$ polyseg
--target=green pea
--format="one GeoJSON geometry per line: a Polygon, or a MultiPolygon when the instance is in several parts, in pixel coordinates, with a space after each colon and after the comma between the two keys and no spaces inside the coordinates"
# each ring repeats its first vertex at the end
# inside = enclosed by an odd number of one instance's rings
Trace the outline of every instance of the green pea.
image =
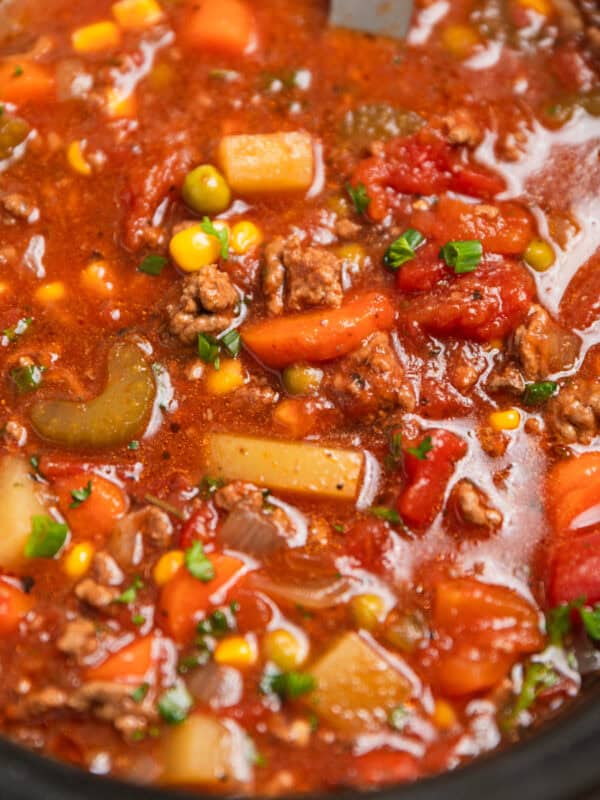
{"type": "Polygon", "coordinates": [[[182,193],[185,203],[194,211],[200,214],[213,215],[221,213],[229,207],[231,200],[231,191],[224,177],[214,166],[206,164],[193,169],[186,177],[183,186],[182,193]]]}
{"type": "Polygon", "coordinates": [[[317,391],[321,383],[323,376],[323,372],[319,369],[307,366],[299,365],[294,365],[286,368],[283,372],[283,383],[286,390],[290,395],[307,395],[317,391]]]}

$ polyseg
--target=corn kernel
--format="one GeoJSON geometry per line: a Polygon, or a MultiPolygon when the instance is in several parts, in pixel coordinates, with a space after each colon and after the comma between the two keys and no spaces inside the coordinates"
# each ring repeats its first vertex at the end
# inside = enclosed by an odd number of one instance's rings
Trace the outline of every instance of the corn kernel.
{"type": "Polygon", "coordinates": [[[208,393],[219,396],[229,394],[244,385],[246,378],[242,365],[239,359],[221,359],[219,369],[212,367],[205,380],[205,386],[208,393]]]}
{"type": "Polygon", "coordinates": [[[351,608],[356,624],[361,628],[368,630],[373,630],[383,618],[386,610],[384,601],[380,596],[372,594],[363,594],[352,597],[351,604],[351,608]]]}
{"type": "Polygon", "coordinates": [[[137,109],[137,104],[134,92],[127,93],[122,90],[115,87],[110,87],[106,90],[105,97],[105,109],[107,114],[113,118],[130,118],[135,117],[137,109]]]}
{"type": "Polygon", "coordinates": [[[72,169],[79,174],[86,176],[92,175],[92,167],[85,159],[83,153],[83,149],[85,145],[85,141],[79,141],[75,140],[67,147],[67,160],[72,169]]]}
{"type": "Polygon", "coordinates": [[[163,586],[171,580],[183,565],[185,559],[184,552],[180,550],[172,550],[162,555],[154,567],[153,572],[153,576],[155,583],[159,586],[163,586]]]}
{"type": "Polygon", "coordinates": [[[121,35],[119,29],[115,23],[111,21],[101,21],[77,29],[73,31],[71,39],[73,48],[79,53],[91,53],[109,49],[113,49],[119,46],[121,39],[121,35]]]}
{"type": "Polygon", "coordinates": [[[249,221],[243,221],[234,225],[231,232],[231,248],[236,254],[243,255],[257,248],[263,242],[263,235],[261,230],[253,223],[249,221]]]}
{"type": "Polygon", "coordinates": [[[65,296],[66,292],[65,286],[63,282],[57,281],[42,285],[35,291],[34,298],[39,302],[46,303],[50,303],[61,299],[65,296]]]}
{"type": "Polygon", "coordinates": [[[549,0],[518,0],[519,5],[523,8],[531,10],[543,16],[548,17],[552,11],[552,7],[549,0]]]}
{"type": "Polygon", "coordinates": [[[552,246],[546,241],[539,239],[534,239],[529,244],[523,256],[526,263],[533,269],[539,272],[543,272],[549,269],[555,263],[555,255],[552,246]]]}
{"type": "Polygon", "coordinates": [[[347,262],[359,268],[363,267],[367,259],[367,254],[365,248],[359,244],[347,244],[339,247],[336,252],[338,256],[342,261],[347,262]]]}
{"type": "Polygon", "coordinates": [[[277,629],[267,633],[263,641],[263,648],[266,658],[271,661],[280,669],[284,671],[291,671],[301,666],[307,657],[306,649],[302,642],[288,630],[284,629],[277,629]]]}
{"type": "Polygon", "coordinates": [[[161,6],[154,0],[120,0],[112,5],[112,13],[119,25],[126,30],[135,30],[147,28],[152,26],[159,22],[163,16],[161,6]]]}
{"type": "Polygon", "coordinates": [[[170,253],[176,264],[185,272],[195,272],[210,264],[215,263],[219,258],[221,251],[221,245],[216,237],[208,234],[198,225],[193,225],[179,232],[171,239],[169,247],[170,253]]]}
{"type": "Polygon", "coordinates": [[[515,408],[502,411],[492,412],[489,416],[489,423],[492,428],[497,431],[514,430],[519,427],[521,420],[521,413],[515,408]]]}
{"type": "Polygon", "coordinates": [[[465,59],[471,55],[475,47],[480,41],[476,31],[471,26],[460,24],[454,24],[445,28],[442,35],[443,44],[450,54],[459,59],[465,59]]]}
{"type": "Polygon", "coordinates": [[[214,652],[214,660],[218,663],[241,668],[251,666],[256,662],[257,658],[256,648],[249,640],[241,636],[234,636],[223,640],[218,644],[214,652]]]}
{"type": "Polygon", "coordinates": [[[69,577],[76,578],[80,578],[89,570],[95,551],[94,547],[89,541],[75,545],[66,555],[63,561],[63,566],[64,570],[69,577]]]}
{"type": "Polygon", "coordinates": [[[438,728],[444,730],[448,730],[452,728],[456,725],[457,719],[455,711],[451,704],[443,700],[436,700],[433,715],[433,721],[438,728]]]}
{"type": "Polygon", "coordinates": [[[85,288],[98,294],[105,296],[111,295],[114,289],[114,285],[109,267],[104,261],[96,261],[89,264],[81,273],[81,280],[85,288]]]}

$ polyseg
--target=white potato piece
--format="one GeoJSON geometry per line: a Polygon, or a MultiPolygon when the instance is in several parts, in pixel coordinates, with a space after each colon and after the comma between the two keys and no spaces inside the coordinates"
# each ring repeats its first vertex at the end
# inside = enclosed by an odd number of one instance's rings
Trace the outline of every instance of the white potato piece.
{"type": "Polygon", "coordinates": [[[163,739],[162,748],[164,771],[162,778],[166,783],[174,785],[217,785],[225,787],[246,782],[251,776],[247,748],[243,733],[234,722],[225,723],[206,714],[195,713],[182,723],[172,728],[163,739]]]}
{"type": "Polygon", "coordinates": [[[0,532],[0,567],[11,569],[18,565],[24,558],[25,543],[31,531],[31,518],[35,515],[47,515],[47,510],[40,498],[37,486],[31,475],[31,468],[24,458],[14,455],[6,455],[0,461],[0,506],[2,517],[0,532]]]}
{"type": "Polygon", "coordinates": [[[218,148],[218,161],[232,190],[243,195],[299,191],[306,191],[312,186],[314,171],[314,157],[312,137],[308,133],[300,132],[281,132],[272,134],[232,135],[223,137],[218,148]]]}
{"type": "Polygon", "coordinates": [[[389,712],[407,699],[412,694],[412,687],[407,677],[360,635],[354,632],[349,632],[341,637],[314,665],[310,671],[317,683],[317,688],[304,700],[318,716],[324,719],[340,732],[351,736],[380,728],[386,722],[389,712]]]}
{"type": "Polygon", "coordinates": [[[241,480],[264,486],[276,491],[286,491],[346,500],[354,500],[358,497],[364,464],[363,452],[314,445],[302,442],[292,442],[227,434],[213,434],[208,437],[205,453],[206,469],[212,477],[230,480],[241,480]]]}

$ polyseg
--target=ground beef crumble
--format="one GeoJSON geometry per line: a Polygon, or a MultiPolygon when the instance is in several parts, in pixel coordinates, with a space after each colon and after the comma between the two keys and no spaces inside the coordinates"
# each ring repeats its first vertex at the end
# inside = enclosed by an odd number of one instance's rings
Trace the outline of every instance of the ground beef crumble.
{"type": "Polygon", "coordinates": [[[184,279],[181,295],[177,303],[171,304],[167,307],[170,332],[186,344],[193,344],[200,333],[218,334],[225,330],[233,321],[240,298],[229,276],[214,264],[208,266],[184,279]]]}

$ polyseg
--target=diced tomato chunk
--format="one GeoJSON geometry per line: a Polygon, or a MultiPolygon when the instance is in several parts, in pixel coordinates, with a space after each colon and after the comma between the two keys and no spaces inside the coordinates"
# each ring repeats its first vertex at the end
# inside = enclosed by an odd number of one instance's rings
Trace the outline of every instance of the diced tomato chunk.
{"type": "Polygon", "coordinates": [[[558,546],[551,561],[549,594],[551,605],[557,605],[570,602],[585,597],[585,602],[590,605],[600,602],[600,530],[576,537],[558,546]]]}
{"type": "Polygon", "coordinates": [[[379,574],[384,568],[384,556],[392,545],[389,529],[383,521],[374,518],[357,521],[344,535],[344,552],[358,561],[363,568],[379,574]]]}
{"type": "Polygon", "coordinates": [[[409,525],[422,529],[431,523],[441,508],[447,485],[453,472],[455,463],[466,454],[467,446],[461,438],[446,430],[436,430],[428,433],[421,441],[422,446],[428,436],[431,440],[431,449],[420,458],[410,453],[405,453],[405,466],[407,483],[398,500],[397,507],[402,519],[409,525]]]}
{"type": "Polygon", "coordinates": [[[600,521],[600,452],[591,452],[559,462],[550,471],[547,482],[548,510],[555,534],[559,537],[567,536],[570,529],[585,528],[600,521]]]}
{"type": "Polygon", "coordinates": [[[397,274],[397,286],[399,290],[406,293],[421,292],[433,289],[442,279],[451,275],[450,268],[439,257],[440,245],[430,243],[418,249],[414,258],[401,266],[397,274]]]}
{"type": "Polygon", "coordinates": [[[474,648],[460,648],[442,656],[437,666],[433,680],[434,685],[445,695],[456,697],[474,694],[488,690],[500,683],[506,677],[515,661],[515,657],[490,650],[483,652],[474,648]]]}
{"type": "Polygon", "coordinates": [[[485,342],[497,337],[503,337],[515,329],[525,318],[534,296],[535,288],[533,280],[525,268],[516,262],[506,259],[489,258],[475,272],[459,276],[410,301],[401,311],[400,318],[404,317],[421,325],[428,333],[438,336],[451,336],[485,342]]]}
{"type": "Polygon", "coordinates": [[[504,189],[504,180],[478,165],[470,165],[462,157],[462,153],[431,130],[425,129],[412,136],[395,138],[386,143],[381,154],[359,162],[350,182],[356,187],[361,183],[365,186],[371,201],[368,210],[369,217],[375,221],[381,221],[389,209],[388,189],[406,195],[424,195],[439,194],[448,190],[488,199],[504,189]]]}
{"type": "Polygon", "coordinates": [[[497,253],[507,255],[519,255],[524,252],[534,235],[533,221],[530,214],[521,206],[515,203],[503,203],[492,206],[485,206],[469,204],[457,199],[443,196],[435,206],[427,210],[417,210],[413,212],[410,224],[428,238],[432,238],[441,245],[449,241],[466,240],[481,240],[485,252],[497,253]]]}
{"type": "Polygon", "coordinates": [[[204,502],[191,516],[182,526],[179,536],[179,547],[185,551],[196,541],[206,542],[213,537],[218,520],[218,516],[215,509],[212,504],[208,502],[204,502]]]}

